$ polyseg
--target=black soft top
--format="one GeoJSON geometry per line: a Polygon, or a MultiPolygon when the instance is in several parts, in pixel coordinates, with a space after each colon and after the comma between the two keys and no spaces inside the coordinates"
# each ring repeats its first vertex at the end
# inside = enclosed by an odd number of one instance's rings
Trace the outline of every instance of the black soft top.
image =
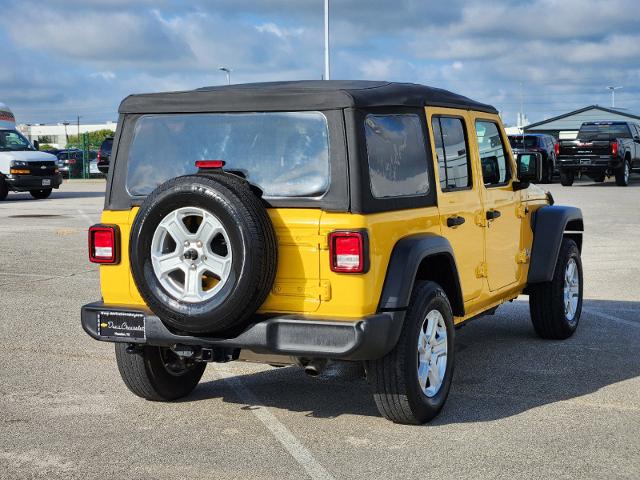
{"type": "Polygon", "coordinates": [[[258,83],[208,87],[187,91],[130,95],[123,100],[119,108],[119,113],[174,113],[219,112],[284,111],[309,110],[321,110],[366,107],[386,107],[399,106],[416,107],[431,106],[460,108],[491,113],[498,113],[494,107],[480,103],[463,96],[442,89],[411,83],[398,83],[378,81],[349,81],[301,81],[258,83]]]}

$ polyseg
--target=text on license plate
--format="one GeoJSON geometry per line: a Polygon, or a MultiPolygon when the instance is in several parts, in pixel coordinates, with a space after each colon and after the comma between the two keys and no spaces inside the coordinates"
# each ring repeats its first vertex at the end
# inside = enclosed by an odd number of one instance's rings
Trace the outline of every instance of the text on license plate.
{"type": "Polygon", "coordinates": [[[591,163],[591,159],[580,159],[580,164],[583,165],[590,165],[591,163]]]}
{"type": "Polygon", "coordinates": [[[51,184],[51,180],[49,179],[43,179],[42,182],[42,186],[50,186],[51,184]]]}
{"type": "Polygon", "coordinates": [[[145,339],[145,316],[140,313],[113,311],[104,311],[97,314],[97,332],[101,337],[122,338],[126,338],[145,339]]]}

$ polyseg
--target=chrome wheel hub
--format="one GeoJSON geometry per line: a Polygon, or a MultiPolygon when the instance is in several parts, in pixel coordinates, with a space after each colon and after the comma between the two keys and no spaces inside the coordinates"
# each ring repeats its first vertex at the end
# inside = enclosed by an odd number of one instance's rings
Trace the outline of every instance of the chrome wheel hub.
{"type": "Polygon", "coordinates": [[[570,258],[566,266],[564,277],[564,309],[566,320],[573,321],[576,315],[579,298],[580,281],[577,264],[574,258],[570,258]]]}
{"type": "Polygon", "coordinates": [[[179,300],[192,303],[208,300],[218,293],[230,276],[232,261],[232,256],[228,233],[218,218],[206,210],[195,207],[184,207],[167,214],[158,225],[153,235],[151,246],[151,259],[154,272],[160,283],[170,295],[179,300]]]}
{"type": "Polygon", "coordinates": [[[630,173],[630,168],[629,163],[625,161],[624,172],[625,183],[627,183],[629,181],[630,173]]]}
{"type": "Polygon", "coordinates": [[[447,356],[448,350],[446,325],[443,315],[437,310],[432,310],[426,316],[420,330],[417,347],[418,351],[418,360],[417,365],[419,386],[427,397],[432,397],[436,395],[440,389],[444,380],[447,364],[447,356]]]}

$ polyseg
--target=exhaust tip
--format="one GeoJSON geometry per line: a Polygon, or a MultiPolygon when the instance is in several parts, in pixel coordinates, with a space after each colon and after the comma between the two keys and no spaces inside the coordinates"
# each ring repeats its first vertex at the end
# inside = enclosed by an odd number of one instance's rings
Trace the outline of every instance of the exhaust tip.
{"type": "Polygon", "coordinates": [[[320,371],[315,365],[308,365],[304,367],[304,372],[308,375],[314,377],[319,375],[320,371]]]}

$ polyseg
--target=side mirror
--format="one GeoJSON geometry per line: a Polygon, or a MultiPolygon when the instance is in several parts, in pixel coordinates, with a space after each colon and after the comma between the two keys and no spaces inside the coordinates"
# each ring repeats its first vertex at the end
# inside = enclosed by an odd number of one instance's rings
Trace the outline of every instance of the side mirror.
{"type": "Polygon", "coordinates": [[[516,163],[517,165],[517,175],[519,183],[539,182],[542,171],[542,157],[540,153],[521,153],[517,155],[516,163]]]}
{"type": "Polygon", "coordinates": [[[481,162],[482,170],[483,180],[485,184],[495,184],[500,183],[500,174],[498,160],[494,154],[493,156],[488,156],[481,158],[481,162]]]}
{"type": "Polygon", "coordinates": [[[36,150],[39,150],[40,145],[38,140],[33,140],[33,145],[36,150]]]}

